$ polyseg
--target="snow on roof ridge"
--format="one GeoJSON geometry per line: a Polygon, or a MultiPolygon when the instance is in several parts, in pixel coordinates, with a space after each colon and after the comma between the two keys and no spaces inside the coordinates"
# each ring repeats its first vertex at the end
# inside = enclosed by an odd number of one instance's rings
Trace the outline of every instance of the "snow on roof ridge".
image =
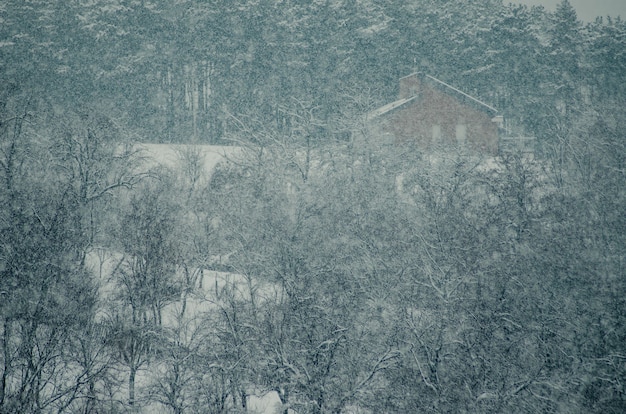
{"type": "MultiPolygon", "coordinates": [[[[475,102],[497,113],[499,111],[498,110],[491,106],[481,101],[462,91],[430,75],[424,74],[426,77],[460,94],[465,97],[470,99],[475,102]]],[[[418,73],[414,73],[414,74],[409,75],[406,77],[416,75],[418,73]]]]}
{"type": "Polygon", "coordinates": [[[414,72],[412,73],[411,73],[400,78],[398,79],[400,80],[411,77],[416,76],[422,74],[422,72],[414,72]]]}
{"type": "Polygon", "coordinates": [[[391,111],[417,98],[417,96],[412,96],[412,97],[400,99],[392,102],[372,111],[367,115],[367,119],[375,118],[391,111]]]}
{"type": "MultiPolygon", "coordinates": [[[[422,72],[414,72],[410,74],[402,77],[401,76],[400,80],[415,76],[423,76],[463,96],[495,113],[500,113],[497,109],[462,91],[434,77],[422,72]]],[[[417,98],[417,94],[410,97],[397,100],[376,109],[370,112],[366,115],[366,119],[372,119],[385,114],[417,98]]]]}

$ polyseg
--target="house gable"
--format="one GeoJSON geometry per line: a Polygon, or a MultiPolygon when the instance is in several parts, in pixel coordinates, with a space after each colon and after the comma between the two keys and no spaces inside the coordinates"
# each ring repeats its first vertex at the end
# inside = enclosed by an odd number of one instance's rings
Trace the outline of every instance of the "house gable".
{"type": "Polygon", "coordinates": [[[368,114],[368,118],[381,124],[386,131],[392,133],[397,143],[415,140],[424,148],[434,148],[442,146],[462,146],[476,151],[495,154],[498,149],[498,139],[497,110],[485,103],[431,76],[415,73],[400,79],[399,99],[368,114]]]}

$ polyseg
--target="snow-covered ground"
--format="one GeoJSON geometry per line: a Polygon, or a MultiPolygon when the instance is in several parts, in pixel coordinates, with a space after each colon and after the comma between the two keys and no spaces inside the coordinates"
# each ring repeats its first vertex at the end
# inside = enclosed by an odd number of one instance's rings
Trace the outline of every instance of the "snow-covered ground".
{"type": "MultiPolygon", "coordinates": [[[[232,295],[240,299],[249,298],[253,289],[260,301],[277,293],[271,285],[262,285],[241,275],[232,273],[208,270],[194,269],[190,271],[196,275],[193,290],[185,297],[185,310],[182,316],[182,299],[169,304],[162,310],[162,323],[164,328],[175,328],[181,324],[185,324],[185,330],[192,336],[193,331],[203,323],[203,318],[218,310],[225,300],[224,295],[232,295]]],[[[112,252],[106,249],[94,249],[87,257],[86,263],[89,269],[93,272],[100,284],[100,296],[103,301],[108,301],[114,299],[116,286],[113,273],[123,259],[123,254],[116,252],[112,252]]],[[[281,412],[281,404],[276,392],[264,393],[255,393],[252,389],[248,398],[248,413],[253,414],[273,414],[281,412]]],[[[138,373],[136,380],[136,388],[141,399],[141,390],[150,384],[155,373],[159,370],[158,366],[145,365],[138,373]]],[[[167,412],[162,406],[156,403],[150,403],[144,406],[143,413],[163,413],[167,412]]],[[[122,389],[119,399],[124,401],[126,390],[122,389]]],[[[179,269],[178,279],[184,277],[183,270],[179,269]]]]}
{"type": "Polygon", "coordinates": [[[229,146],[201,145],[173,144],[137,144],[136,149],[140,150],[145,163],[144,167],[153,167],[160,166],[175,170],[186,169],[193,169],[195,166],[200,167],[200,178],[204,180],[208,180],[218,164],[235,159],[241,155],[242,151],[241,147],[229,146]]]}
{"type": "Polygon", "coordinates": [[[203,159],[203,166],[208,170],[212,170],[218,163],[226,158],[233,157],[241,152],[241,147],[229,146],[201,145],[183,144],[137,144],[137,148],[144,150],[147,156],[151,157],[157,162],[169,167],[176,165],[177,163],[186,152],[198,153],[203,159]]]}
{"type": "MultiPolygon", "coordinates": [[[[184,298],[184,313],[182,293],[180,300],[168,304],[162,311],[162,324],[164,328],[175,328],[181,324],[185,324],[185,330],[191,332],[202,324],[204,318],[209,317],[217,311],[231,295],[241,299],[249,298],[253,289],[258,300],[262,301],[276,294],[272,286],[260,284],[241,275],[204,269],[187,269],[193,274],[194,284],[193,288],[184,298]]],[[[237,159],[244,152],[238,147],[201,145],[149,144],[137,144],[135,149],[140,150],[144,164],[142,168],[150,168],[162,167],[184,174],[196,174],[200,183],[208,182],[217,165],[237,159]]],[[[101,301],[114,303],[116,286],[114,274],[124,259],[123,253],[113,252],[105,248],[94,248],[87,258],[87,265],[99,281],[101,301]]],[[[255,393],[252,389],[248,398],[248,412],[252,414],[271,414],[282,412],[280,400],[275,392],[265,393],[255,393]]],[[[137,375],[136,388],[141,400],[142,389],[150,384],[160,368],[157,363],[143,366],[137,375]]],[[[144,406],[143,412],[156,413],[167,412],[160,404],[150,403],[144,406]]],[[[118,398],[123,401],[126,397],[126,391],[123,387],[118,398]]],[[[182,267],[175,277],[181,281],[184,277],[182,267]]]]}

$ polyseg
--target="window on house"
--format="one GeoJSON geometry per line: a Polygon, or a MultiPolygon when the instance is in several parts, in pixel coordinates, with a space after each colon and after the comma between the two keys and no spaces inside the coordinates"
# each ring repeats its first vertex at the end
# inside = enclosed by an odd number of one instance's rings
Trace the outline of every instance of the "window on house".
{"type": "Polygon", "coordinates": [[[464,145],[466,141],[467,135],[467,126],[464,124],[457,124],[456,127],[456,139],[458,144],[460,145],[464,145]]]}
{"type": "Polygon", "coordinates": [[[433,125],[432,128],[432,139],[433,143],[437,143],[437,142],[441,141],[441,126],[439,125],[433,125]]]}

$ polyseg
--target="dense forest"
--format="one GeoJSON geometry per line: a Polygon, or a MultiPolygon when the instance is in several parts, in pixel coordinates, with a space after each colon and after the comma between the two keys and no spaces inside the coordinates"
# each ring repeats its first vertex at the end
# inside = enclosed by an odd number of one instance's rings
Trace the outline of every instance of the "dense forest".
{"type": "Polygon", "coordinates": [[[626,23],[619,19],[604,18],[584,25],[577,20],[575,10],[565,1],[551,14],[544,9],[502,4],[501,0],[474,1],[470,4],[441,0],[388,1],[364,0],[293,1],[245,0],[231,2],[128,0],[104,0],[100,1],[8,1],[1,6],[0,49],[1,74],[4,93],[17,88],[40,98],[47,98],[63,108],[88,108],[116,120],[144,141],[223,143],[228,132],[237,126],[231,116],[245,114],[276,128],[290,123],[290,117],[283,111],[294,106],[294,100],[307,104],[330,131],[336,129],[333,120],[356,100],[371,108],[390,101],[395,96],[397,79],[418,69],[489,102],[526,133],[550,139],[558,128],[583,114],[610,112],[624,94],[626,23]]]}
{"type": "Polygon", "coordinates": [[[271,394],[277,402],[264,413],[623,413],[626,409],[626,161],[626,22],[609,16],[584,25],[566,0],[553,12],[491,0],[464,2],[444,0],[262,0],[204,1],[127,0],[7,1],[0,4],[0,413],[255,413],[259,397],[271,394]],[[417,70],[431,74],[499,108],[513,133],[537,138],[535,153],[486,156],[455,147],[425,151],[412,143],[387,145],[363,115],[396,98],[398,78],[417,70]],[[168,143],[178,154],[175,168],[154,163],[139,143],[168,143]],[[220,145],[224,160],[208,170],[201,144],[220,145]]]}

